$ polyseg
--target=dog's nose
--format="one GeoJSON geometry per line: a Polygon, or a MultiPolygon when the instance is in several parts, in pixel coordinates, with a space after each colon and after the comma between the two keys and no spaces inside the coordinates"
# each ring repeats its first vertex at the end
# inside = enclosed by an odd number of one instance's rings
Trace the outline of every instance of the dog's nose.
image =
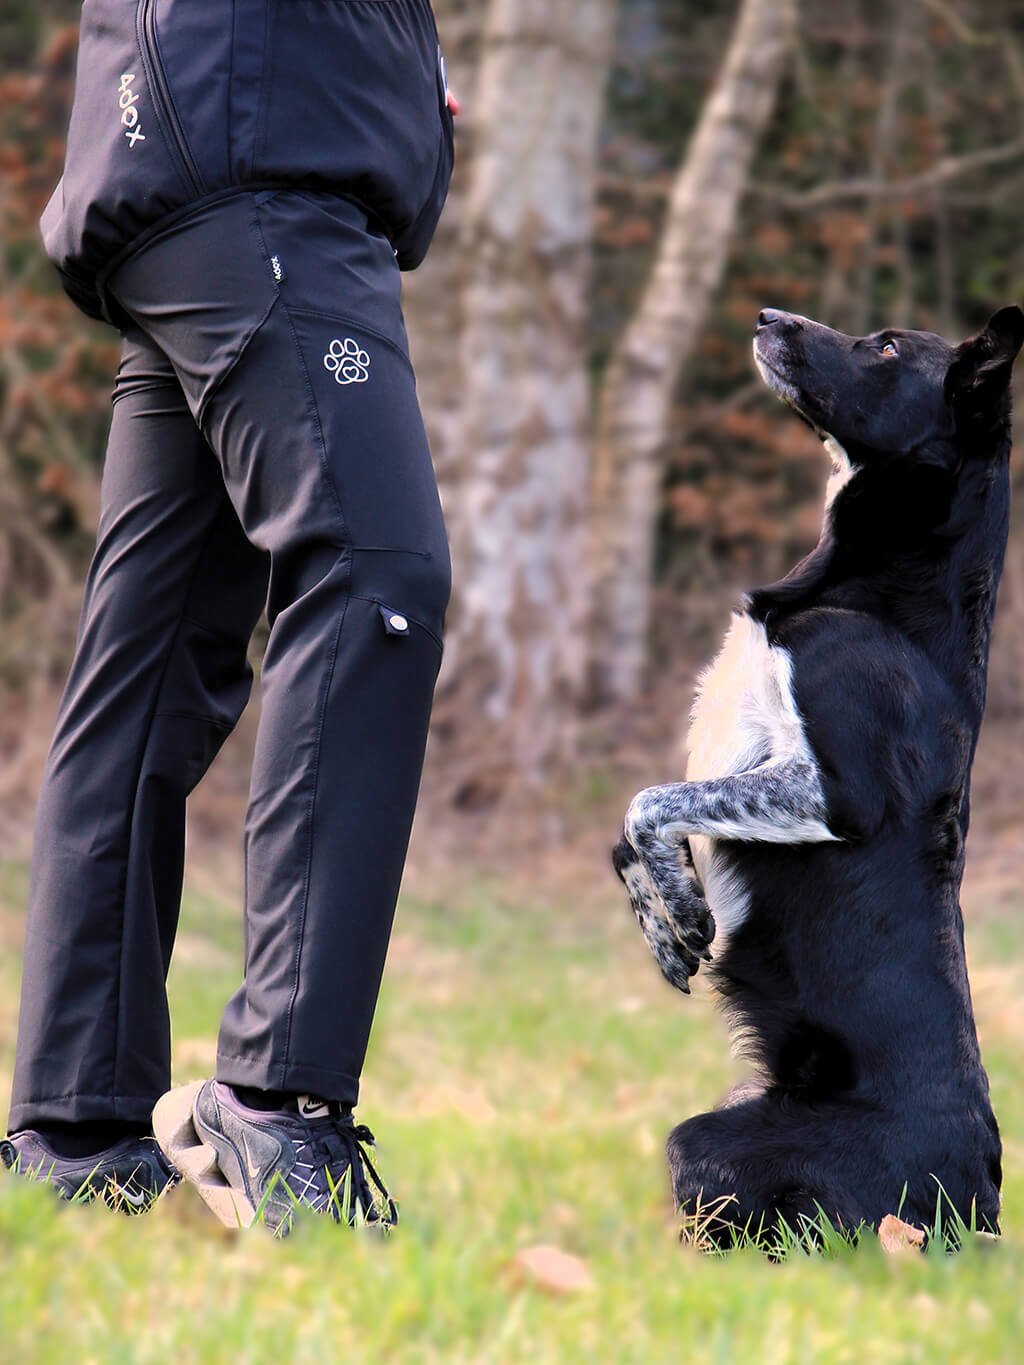
{"type": "Polygon", "coordinates": [[[757,322],[758,329],[769,327],[778,322],[786,316],[784,312],[771,308],[761,309],[758,315],[757,322]]]}

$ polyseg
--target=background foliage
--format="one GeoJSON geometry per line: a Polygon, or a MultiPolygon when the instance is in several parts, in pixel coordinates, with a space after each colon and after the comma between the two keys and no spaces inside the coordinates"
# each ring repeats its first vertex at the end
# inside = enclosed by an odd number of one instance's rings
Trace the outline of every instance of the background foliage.
{"type": "MultiPolygon", "coordinates": [[[[367,1116],[380,1124],[408,1222],[392,1247],[349,1246],[314,1229],[287,1254],[287,1296],[266,1291],[283,1262],[263,1243],[219,1239],[183,1194],[140,1233],[89,1210],[58,1217],[38,1192],[0,1181],[0,1227],[13,1260],[0,1295],[0,1337],[28,1359],[220,1360],[227,1339],[237,1360],[296,1358],[329,1340],[349,1360],[1016,1359],[1024,1117],[1019,1099],[1021,807],[1024,802],[1024,532],[1014,529],[997,619],[986,727],[976,771],[966,902],[979,1026],[1007,1142],[1007,1243],[998,1253],[947,1264],[866,1256],[815,1267],[680,1262],[660,1162],[668,1125],[716,1100],[729,1065],[706,998],[680,1003],[658,983],[605,870],[609,837],[635,787],[680,775],[676,748],[695,671],[711,652],[737,590],[783,573],[816,539],[826,469],[817,441],[765,393],[750,368],[750,330],[761,305],[788,307],[854,333],[893,323],[964,336],[1004,302],[1024,300],[1024,3],[1020,0],[799,0],[544,0],[434,0],[453,83],[464,103],[452,200],[427,265],[406,283],[409,324],[455,552],[456,600],[410,880],[414,894],[400,919],[366,1091],[367,1116]],[[617,504],[627,543],[643,546],[632,588],[645,613],[640,670],[631,686],[601,686],[601,669],[619,650],[602,621],[593,529],[601,524],[600,458],[631,474],[631,453],[608,437],[602,406],[644,320],[645,293],[663,262],[683,174],[721,172],[695,140],[739,38],[741,15],[755,10],[785,33],[770,106],[730,219],[691,209],[683,244],[692,258],[713,241],[727,246],[722,269],[669,294],[662,378],[670,401],[649,419],[652,500],[617,504]],[[510,645],[499,661],[474,644],[474,594],[490,571],[489,554],[512,582],[526,560],[552,563],[534,598],[487,605],[510,645]],[[559,438],[570,482],[536,455],[551,434],[536,423],[556,373],[586,395],[559,438]],[[548,1242],[580,1257],[586,1282],[564,1292],[537,1282],[518,1255],[548,1242]],[[494,170],[510,192],[499,213],[481,194],[494,170]],[[522,366],[486,371],[511,338],[522,366]],[[502,439],[525,453],[513,472],[501,459],[502,439]],[[496,496],[494,464],[516,498],[496,496]],[[481,861],[499,877],[476,884],[481,861]]],[[[94,527],[117,336],[75,314],[41,254],[35,222],[60,172],[81,6],[68,0],[2,0],[0,7],[0,770],[0,1083],[9,1075],[33,797],[70,654],[94,527]]],[[[177,1080],[209,1071],[217,1014],[237,975],[240,828],[256,702],[192,803],[190,892],[174,970],[177,1080]]]]}

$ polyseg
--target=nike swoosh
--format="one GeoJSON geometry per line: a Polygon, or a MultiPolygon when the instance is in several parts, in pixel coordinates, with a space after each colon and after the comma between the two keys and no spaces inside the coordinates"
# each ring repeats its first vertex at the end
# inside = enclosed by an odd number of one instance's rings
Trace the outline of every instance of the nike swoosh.
{"type": "Polygon", "coordinates": [[[259,1164],[254,1163],[251,1152],[248,1146],[244,1133],[242,1136],[242,1145],[248,1173],[251,1179],[255,1181],[259,1181],[261,1168],[259,1164]]]}
{"type": "Polygon", "coordinates": [[[126,1187],[120,1186],[115,1183],[114,1188],[117,1197],[126,1200],[124,1201],[135,1207],[141,1207],[147,1198],[146,1192],[141,1191],[136,1194],[132,1194],[126,1187]]]}

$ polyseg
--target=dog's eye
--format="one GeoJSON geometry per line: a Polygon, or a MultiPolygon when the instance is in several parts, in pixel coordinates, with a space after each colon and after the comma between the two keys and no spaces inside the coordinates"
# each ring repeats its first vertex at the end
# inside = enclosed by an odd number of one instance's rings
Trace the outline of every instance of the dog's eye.
{"type": "Polygon", "coordinates": [[[896,357],[899,353],[898,347],[894,339],[890,338],[885,341],[881,347],[881,354],[896,357]]]}

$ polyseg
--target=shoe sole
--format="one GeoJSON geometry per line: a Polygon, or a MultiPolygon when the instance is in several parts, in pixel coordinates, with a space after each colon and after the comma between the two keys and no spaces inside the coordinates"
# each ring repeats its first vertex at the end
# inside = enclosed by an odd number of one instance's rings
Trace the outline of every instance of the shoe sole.
{"type": "Polygon", "coordinates": [[[231,1229],[249,1228],[255,1220],[255,1209],[245,1192],[230,1184],[220,1169],[216,1150],[202,1139],[196,1127],[193,1114],[195,1101],[205,1082],[201,1081],[173,1089],[161,1097],[153,1110],[153,1132],[159,1146],[169,1160],[196,1189],[203,1200],[222,1224],[231,1229]]]}

